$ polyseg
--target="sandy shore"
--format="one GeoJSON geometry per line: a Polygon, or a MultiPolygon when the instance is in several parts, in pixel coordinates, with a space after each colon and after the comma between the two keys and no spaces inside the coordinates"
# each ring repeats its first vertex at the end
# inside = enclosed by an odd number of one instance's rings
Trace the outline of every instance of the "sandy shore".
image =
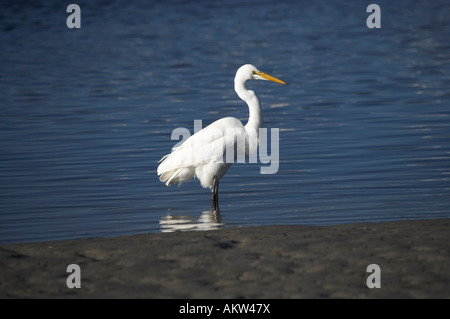
{"type": "Polygon", "coordinates": [[[0,298],[7,298],[450,298],[450,219],[356,224],[317,227],[311,226],[274,226],[224,229],[215,231],[150,234],[109,238],[84,239],[0,246],[0,298]],[[65,282],[70,274],[65,271],[69,264],[78,264],[81,270],[81,288],[69,289],[65,282]],[[369,264],[377,264],[380,268],[381,288],[368,289],[366,279],[372,274],[366,271],[369,264]]]}

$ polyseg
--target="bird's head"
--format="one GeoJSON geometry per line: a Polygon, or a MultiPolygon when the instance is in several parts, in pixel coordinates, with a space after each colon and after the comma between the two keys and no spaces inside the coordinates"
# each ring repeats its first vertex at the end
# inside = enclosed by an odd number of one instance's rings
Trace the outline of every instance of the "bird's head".
{"type": "Polygon", "coordinates": [[[286,83],[276,78],[258,70],[256,67],[250,64],[245,64],[239,68],[236,74],[236,78],[238,78],[244,80],[244,81],[252,79],[259,80],[267,80],[283,84],[287,84],[286,83]]]}

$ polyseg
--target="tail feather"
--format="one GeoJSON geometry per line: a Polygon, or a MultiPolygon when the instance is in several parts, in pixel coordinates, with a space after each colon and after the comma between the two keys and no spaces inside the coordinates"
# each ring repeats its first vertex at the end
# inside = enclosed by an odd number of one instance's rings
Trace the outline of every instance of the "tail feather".
{"type": "Polygon", "coordinates": [[[186,168],[180,168],[165,172],[160,175],[160,181],[165,182],[166,186],[170,186],[177,183],[181,185],[185,183],[194,177],[195,171],[195,169],[188,167],[186,168]]]}
{"type": "Polygon", "coordinates": [[[159,163],[163,162],[170,154],[168,154],[164,156],[157,162],[159,163]]]}
{"type": "Polygon", "coordinates": [[[195,172],[195,168],[190,166],[186,167],[180,163],[174,162],[172,157],[169,156],[173,154],[173,152],[163,157],[160,161],[161,162],[157,169],[157,173],[161,182],[164,182],[168,186],[178,183],[180,185],[188,181],[194,177],[195,172]]]}
{"type": "Polygon", "coordinates": [[[168,187],[169,186],[177,182],[176,178],[181,171],[183,169],[176,169],[174,170],[173,170],[163,173],[159,178],[161,182],[167,182],[165,183],[168,187]]]}

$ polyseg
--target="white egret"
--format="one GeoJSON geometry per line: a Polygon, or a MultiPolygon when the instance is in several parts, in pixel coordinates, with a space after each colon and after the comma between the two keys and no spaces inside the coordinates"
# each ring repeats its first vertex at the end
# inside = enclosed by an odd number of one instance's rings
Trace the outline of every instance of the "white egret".
{"type": "Polygon", "coordinates": [[[250,64],[245,64],[238,69],[234,80],[234,88],[238,96],[247,103],[249,110],[249,118],[245,127],[240,120],[230,117],[219,119],[188,138],[180,145],[173,148],[171,153],[161,159],[157,170],[160,180],[168,186],[176,183],[180,185],[197,176],[203,188],[211,187],[211,206],[212,210],[218,211],[218,192],[219,180],[223,177],[234,161],[224,161],[227,150],[234,150],[234,160],[236,156],[237,142],[235,137],[245,137],[245,155],[249,156],[249,150],[256,151],[259,137],[259,129],[263,126],[262,110],[258,99],[254,92],[246,88],[245,84],[247,80],[268,80],[283,84],[287,84],[276,78],[259,71],[256,67],[250,64]],[[226,136],[231,130],[234,134],[232,138],[226,136]]]}

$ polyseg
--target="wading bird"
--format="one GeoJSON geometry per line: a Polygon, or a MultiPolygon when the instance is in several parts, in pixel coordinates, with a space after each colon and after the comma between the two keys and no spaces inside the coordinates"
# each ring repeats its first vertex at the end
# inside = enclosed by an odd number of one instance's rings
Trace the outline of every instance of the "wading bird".
{"type": "Polygon", "coordinates": [[[237,139],[242,136],[245,141],[244,150],[246,157],[251,152],[256,152],[259,135],[259,129],[263,126],[262,110],[258,99],[254,92],[246,88],[245,84],[247,80],[267,80],[283,84],[287,84],[276,78],[259,71],[256,67],[247,63],[239,68],[234,79],[234,88],[238,96],[247,103],[249,110],[249,118],[245,127],[238,118],[228,117],[217,120],[188,138],[180,145],[173,148],[171,153],[161,159],[157,170],[160,180],[168,186],[177,183],[181,185],[196,176],[204,188],[211,187],[211,207],[212,211],[218,211],[218,191],[219,181],[231,166],[236,156],[238,146],[237,139]],[[229,151],[234,151],[234,159],[230,161],[223,161],[229,151]],[[232,132],[232,139],[228,135],[232,132]]]}

